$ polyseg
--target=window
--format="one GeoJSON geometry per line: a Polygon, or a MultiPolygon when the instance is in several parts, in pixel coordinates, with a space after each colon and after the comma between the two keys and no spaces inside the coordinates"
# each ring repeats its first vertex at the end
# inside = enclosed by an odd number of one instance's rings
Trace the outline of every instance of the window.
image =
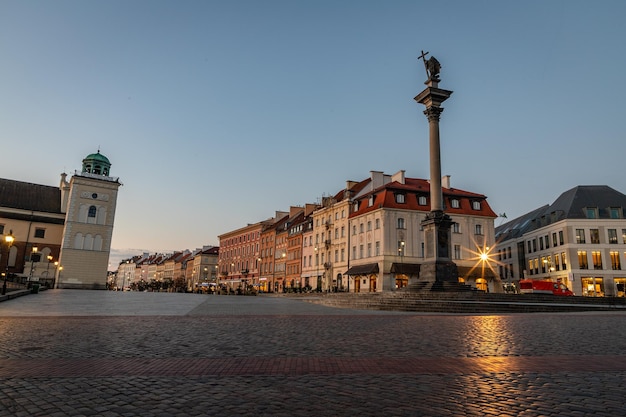
{"type": "Polygon", "coordinates": [[[542,237],[537,238],[539,239],[539,249],[542,250],[544,249],[544,241],[542,237]]]}
{"type": "Polygon", "coordinates": [[[459,200],[457,199],[451,199],[451,207],[454,208],[459,208],[460,206],[459,200]]]}
{"type": "Polygon", "coordinates": [[[36,228],[34,233],[34,237],[37,238],[45,238],[45,229],[41,228],[36,228]]]}
{"type": "Polygon", "coordinates": [[[338,239],[339,237],[339,229],[335,229],[335,239],[338,239]]]}
{"type": "Polygon", "coordinates": [[[483,234],[482,225],[480,224],[476,224],[475,227],[475,234],[477,235],[481,235],[483,234]]]}
{"type": "Polygon", "coordinates": [[[371,231],[372,229],[372,223],[373,222],[369,221],[367,223],[367,231],[371,231]]]}
{"type": "Polygon", "coordinates": [[[454,245],[454,259],[461,259],[461,246],[459,245],[454,245]]]}
{"type": "Polygon", "coordinates": [[[371,243],[367,243],[367,257],[371,257],[372,255],[372,245],[371,243]]]}
{"type": "Polygon", "coordinates": [[[556,247],[558,244],[557,238],[557,234],[558,233],[554,232],[552,234],[552,242],[554,247],[556,247]]]}
{"type": "Polygon", "coordinates": [[[364,245],[362,244],[360,245],[359,246],[359,256],[361,259],[364,258],[364,245]]]}
{"type": "Polygon", "coordinates": [[[527,251],[528,253],[532,253],[531,242],[532,241],[528,241],[527,244],[527,251]]]}
{"type": "Polygon", "coordinates": [[[352,258],[355,259],[356,259],[356,246],[353,246],[352,251],[352,258]]]}
{"type": "Polygon", "coordinates": [[[578,258],[579,268],[582,269],[588,269],[587,252],[585,251],[578,251],[578,258]]]}
{"type": "Polygon", "coordinates": [[[559,271],[561,266],[560,263],[560,258],[559,254],[555,254],[554,256],[555,260],[555,268],[558,272],[559,271]]]}
{"type": "Polygon", "coordinates": [[[545,235],[544,240],[545,242],[545,246],[547,250],[550,246],[549,236],[547,235],[545,235]]]}
{"type": "Polygon", "coordinates": [[[610,254],[611,260],[612,270],[619,270],[621,269],[620,258],[620,253],[616,251],[611,251],[610,254]]]}
{"type": "Polygon", "coordinates": [[[584,229],[576,229],[576,243],[578,244],[582,244],[586,243],[585,238],[584,229]]]}
{"type": "Polygon", "coordinates": [[[480,201],[474,201],[473,200],[472,205],[473,210],[481,210],[481,205],[480,201]]]}
{"type": "Polygon", "coordinates": [[[2,224],[0,224],[0,234],[4,234],[4,227],[6,227],[2,224]]]}
{"type": "Polygon", "coordinates": [[[341,261],[344,262],[345,260],[345,250],[343,247],[341,250],[341,261]]]}
{"type": "Polygon", "coordinates": [[[542,257],[541,260],[541,271],[542,273],[546,273],[547,268],[548,264],[546,257],[542,257]]]}
{"type": "Polygon", "coordinates": [[[359,231],[360,233],[364,233],[364,224],[362,223],[360,223],[359,227],[359,231]]]}
{"type": "Polygon", "coordinates": [[[601,270],[602,268],[602,259],[601,252],[599,251],[592,251],[592,259],[595,271],[596,270],[601,270]]]}
{"type": "Polygon", "coordinates": [[[455,221],[452,225],[453,234],[454,233],[460,233],[460,224],[456,222],[455,221]]]}
{"type": "Polygon", "coordinates": [[[427,205],[427,198],[424,196],[419,196],[418,199],[418,204],[423,206],[427,205]]]}
{"type": "Polygon", "coordinates": [[[529,268],[528,270],[530,275],[533,275],[534,269],[534,263],[532,259],[530,260],[529,261],[529,268]]]}
{"type": "Polygon", "coordinates": [[[335,250],[335,262],[339,262],[339,251],[337,250],[335,250]]]}
{"type": "Polygon", "coordinates": [[[397,242],[397,247],[398,253],[400,256],[404,256],[405,246],[405,242],[401,240],[397,242]]]}
{"type": "Polygon", "coordinates": [[[357,233],[357,229],[356,225],[353,225],[353,235],[356,235],[357,233]]]}
{"type": "Polygon", "coordinates": [[[586,209],[586,217],[589,219],[594,219],[598,218],[597,213],[597,208],[595,207],[589,207],[587,208],[586,209]]]}
{"type": "Polygon", "coordinates": [[[369,195],[368,202],[368,206],[370,207],[374,205],[374,197],[372,194],[370,197],[369,195]]]}
{"type": "Polygon", "coordinates": [[[566,258],[566,254],[567,253],[563,252],[561,253],[562,269],[562,270],[566,270],[567,268],[566,258]]]}
{"type": "Polygon", "coordinates": [[[399,193],[395,195],[396,199],[396,203],[402,204],[405,203],[405,195],[400,193],[399,193]]]}
{"type": "Polygon", "coordinates": [[[617,233],[616,229],[608,229],[608,239],[610,244],[617,244],[618,242],[617,233]]]}
{"type": "Polygon", "coordinates": [[[564,238],[563,231],[559,231],[558,234],[559,232],[559,245],[563,245],[564,243],[564,238]]]}
{"type": "Polygon", "coordinates": [[[622,209],[617,207],[612,207],[609,209],[610,213],[610,218],[613,219],[617,219],[622,218],[622,209]]]}
{"type": "Polygon", "coordinates": [[[397,228],[400,229],[405,229],[405,222],[404,218],[398,218],[397,221],[397,228]]]}
{"type": "Polygon", "coordinates": [[[376,241],[375,244],[375,256],[379,256],[380,254],[380,241],[376,241]]]}
{"type": "Polygon", "coordinates": [[[534,239],[532,241],[532,248],[533,250],[531,251],[536,252],[537,250],[537,241],[538,240],[534,239]]]}
{"type": "Polygon", "coordinates": [[[599,244],[600,242],[599,233],[599,229],[590,229],[590,239],[592,244],[599,244]]]}
{"type": "Polygon", "coordinates": [[[342,226],[341,229],[341,236],[342,238],[345,237],[345,226],[342,226]]]}
{"type": "Polygon", "coordinates": [[[378,219],[375,219],[375,229],[380,229],[380,219],[376,218],[378,219]]]}

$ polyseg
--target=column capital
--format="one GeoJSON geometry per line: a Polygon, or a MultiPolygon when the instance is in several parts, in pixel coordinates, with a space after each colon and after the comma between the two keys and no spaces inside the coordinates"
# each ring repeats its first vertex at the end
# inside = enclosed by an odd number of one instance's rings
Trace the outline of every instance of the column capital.
{"type": "Polygon", "coordinates": [[[438,122],[440,118],[440,114],[443,112],[444,108],[432,106],[429,107],[428,106],[424,112],[425,116],[426,115],[429,122],[438,122]]]}

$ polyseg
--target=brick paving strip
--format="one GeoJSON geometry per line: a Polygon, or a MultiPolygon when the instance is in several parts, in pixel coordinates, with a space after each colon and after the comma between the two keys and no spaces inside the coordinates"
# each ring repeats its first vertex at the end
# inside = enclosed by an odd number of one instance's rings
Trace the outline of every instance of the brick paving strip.
{"type": "Polygon", "coordinates": [[[519,372],[530,373],[591,372],[611,372],[626,371],[626,356],[612,355],[596,356],[560,355],[525,357],[518,356],[461,358],[455,357],[373,358],[284,357],[206,358],[121,358],[39,359],[0,359],[0,378],[61,377],[106,377],[151,376],[168,377],[183,376],[243,376],[360,375],[399,375],[403,374],[422,375],[450,375],[485,374],[519,372]]]}

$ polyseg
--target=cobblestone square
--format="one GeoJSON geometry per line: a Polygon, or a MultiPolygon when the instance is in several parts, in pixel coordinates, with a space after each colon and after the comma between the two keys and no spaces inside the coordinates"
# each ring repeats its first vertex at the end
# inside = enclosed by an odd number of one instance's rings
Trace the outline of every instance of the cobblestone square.
{"type": "Polygon", "coordinates": [[[622,313],[584,313],[485,315],[428,314],[337,309],[308,303],[298,298],[263,296],[256,297],[66,290],[52,290],[0,303],[0,416],[487,416],[626,416],[626,315],[622,313]]]}

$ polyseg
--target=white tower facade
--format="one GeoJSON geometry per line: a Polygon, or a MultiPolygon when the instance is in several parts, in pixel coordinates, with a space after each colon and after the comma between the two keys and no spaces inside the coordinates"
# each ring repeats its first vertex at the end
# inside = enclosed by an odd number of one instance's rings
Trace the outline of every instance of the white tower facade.
{"type": "Polygon", "coordinates": [[[110,163],[107,157],[98,152],[84,157],[81,172],[76,172],[67,183],[65,174],[62,174],[61,182],[62,210],[66,212],[65,224],[59,260],[60,267],[57,272],[56,288],[87,289],[106,289],[108,265],[116,206],[118,189],[121,184],[118,178],[110,176],[110,163]]]}

